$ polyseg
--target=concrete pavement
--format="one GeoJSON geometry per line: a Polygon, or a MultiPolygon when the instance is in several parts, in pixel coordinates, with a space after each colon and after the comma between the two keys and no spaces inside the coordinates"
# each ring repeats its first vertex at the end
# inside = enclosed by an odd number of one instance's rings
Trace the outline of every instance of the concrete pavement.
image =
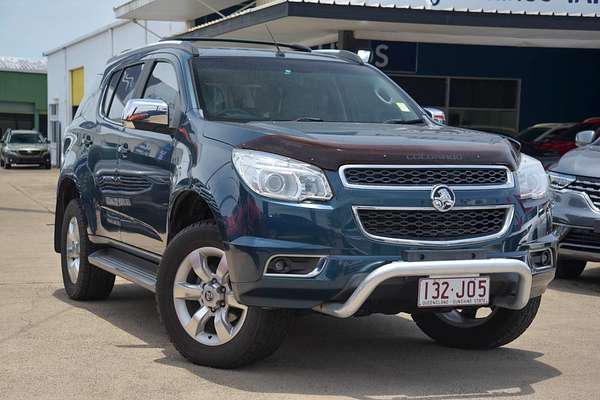
{"type": "Polygon", "coordinates": [[[69,300],[62,287],[58,256],[52,249],[53,216],[56,170],[18,169],[0,172],[0,399],[253,399],[371,399],[375,400],[509,398],[546,399],[598,399],[600,388],[600,265],[588,269],[579,281],[556,281],[544,297],[538,317],[526,334],[505,348],[483,352],[454,350],[437,346],[422,334],[408,316],[377,316],[340,320],[317,315],[300,318],[283,346],[274,356],[259,364],[238,371],[223,371],[195,366],[185,361],[169,343],[156,313],[152,293],[120,280],[107,301],[79,303],[69,300]]]}

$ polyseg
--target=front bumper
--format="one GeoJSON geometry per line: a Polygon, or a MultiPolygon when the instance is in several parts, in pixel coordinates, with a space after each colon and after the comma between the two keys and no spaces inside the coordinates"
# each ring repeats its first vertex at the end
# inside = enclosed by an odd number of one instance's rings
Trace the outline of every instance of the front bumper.
{"type": "Polygon", "coordinates": [[[600,261],[600,211],[593,204],[588,196],[581,192],[568,189],[558,191],[554,191],[553,221],[555,225],[555,235],[559,238],[560,242],[558,246],[558,254],[572,258],[590,261],[600,261]]]}
{"type": "Polygon", "coordinates": [[[336,302],[324,303],[314,307],[315,311],[341,318],[346,318],[355,314],[363,305],[380,284],[392,278],[423,276],[457,276],[475,274],[511,274],[517,277],[516,289],[513,294],[495,297],[494,304],[500,307],[518,310],[524,308],[530,299],[532,287],[532,274],[528,265],[523,261],[507,259],[490,259],[486,260],[466,260],[419,262],[394,262],[381,266],[365,277],[349,298],[343,303],[336,302]]]}
{"type": "Polygon", "coordinates": [[[38,156],[25,156],[9,154],[5,154],[4,157],[5,162],[11,164],[45,164],[50,163],[50,156],[47,152],[46,154],[38,156]]]}
{"type": "Polygon", "coordinates": [[[376,312],[393,313],[416,310],[419,277],[431,275],[427,267],[431,261],[453,266],[450,270],[434,271],[433,275],[456,275],[465,265],[472,274],[491,277],[490,303],[504,307],[520,307],[525,299],[541,295],[554,277],[557,239],[553,234],[547,199],[520,200],[514,188],[491,190],[462,190],[456,192],[456,207],[476,207],[513,206],[514,212],[507,229],[495,237],[473,242],[437,244],[397,243],[369,238],[361,230],[353,211],[355,206],[394,207],[400,205],[411,208],[431,206],[430,191],[363,190],[343,187],[337,175],[330,173],[329,180],[336,195],[329,202],[296,204],[272,200],[256,195],[238,181],[234,172],[223,168],[214,179],[216,186],[224,191],[213,202],[221,205],[218,209],[220,226],[227,243],[226,255],[233,289],[239,301],[244,304],[268,308],[319,309],[328,310],[330,303],[343,304],[350,300],[357,289],[371,280],[370,274],[385,276],[366,297],[366,301],[350,309],[358,314],[376,312]],[[265,274],[269,260],[282,255],[303,257],[312,256],[321,260],[316,273],[297,276],[265,274]],[[552,261],[547,265],[536,265],[531,255],[539,251],[550,251],[552,261]],[[498,271],[489,260],[499,260],[498,266],[518,265],[518,271],[498,271]],[[388,277],[384,273],[389,267],[395,271],[388,277]]]}

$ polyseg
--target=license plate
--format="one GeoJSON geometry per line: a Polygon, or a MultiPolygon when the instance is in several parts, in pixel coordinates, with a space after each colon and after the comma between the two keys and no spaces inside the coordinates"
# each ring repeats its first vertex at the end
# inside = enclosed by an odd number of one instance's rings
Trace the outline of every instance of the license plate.
{"type": "Polygon", "coordinates": [[[418,301],[418,307],[437,307],[456,306],[487,305],[489,302],[489,287],[490,285],[488,277],[464,277],[460,278],[423,278],[419,280],[418,301]]]}

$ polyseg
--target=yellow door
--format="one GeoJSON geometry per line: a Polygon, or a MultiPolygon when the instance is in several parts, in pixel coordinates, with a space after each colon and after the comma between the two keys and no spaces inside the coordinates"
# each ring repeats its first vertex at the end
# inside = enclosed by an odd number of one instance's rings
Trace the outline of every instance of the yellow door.
{"type": "Polygon", "coordinates": [[[71,96],[72,112],[72,116],[74,116],[76,112],[78,107],[81,103],[84,93],[84,68],[80,67],[70,71],[71,85],[71,96]]]}

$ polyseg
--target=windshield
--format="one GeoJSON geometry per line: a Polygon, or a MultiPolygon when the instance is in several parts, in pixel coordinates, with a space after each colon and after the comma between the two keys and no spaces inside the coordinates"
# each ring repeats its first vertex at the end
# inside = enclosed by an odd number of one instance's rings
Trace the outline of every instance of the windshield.
{"type": "Polygon", "coordinates": [[[421,114],[412,101],[399,87],[386,77],[366,66],[333,61],[237,57],[207,58],[195,58],[194,68],[200,99],[205,116],[210,120],[243,122],[252,121],[315,121],[379,123],[383,122],[400,123],[421,122],[421,114]]]}
{"type": "Polygon", "coordinates": [[[525,142],[529,142],[533,141],[544,133],[549,131],[552,128],[548,127],[530,127],[519,133],[518,138],[519,139],[525,142]]]}
{"type": "Polygon", "coordinates": [[[8,143],[13,144],[38,144],[42,143],[42,139],[38,134],[26,133],[14,133],[10,135],[8,143]]]}

